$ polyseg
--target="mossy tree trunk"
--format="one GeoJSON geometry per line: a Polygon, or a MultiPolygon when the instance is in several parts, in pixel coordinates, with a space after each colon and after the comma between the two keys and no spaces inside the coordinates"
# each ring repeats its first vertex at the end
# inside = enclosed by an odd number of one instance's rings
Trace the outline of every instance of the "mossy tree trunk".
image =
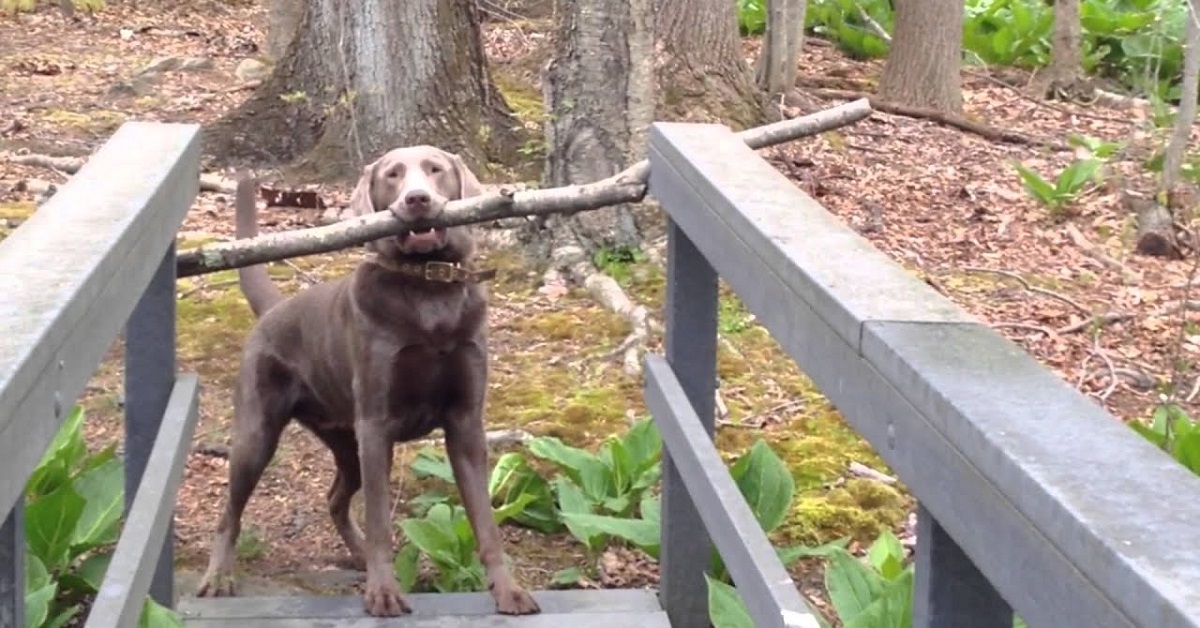
{"type": "Polygon", "coordinates": [[[963,109],[960,71],[962,44],[962,28],[965,6],[962,0],[896,0],[895,25],[890,52],[885,63],[879,86],[879,97],[892,102],[949,113],[960,113],[963,109]]]}
{"type": "Polygon", "coordinates": [[[1077,91],[1084,86],[1084,79],[1082,45],[1081,8],[1080,0],[1054,0],[1054,28],[1052,38],[1051,60],[1048,66],[1041,71],[1033,82],[1032,87],[1038,97],[1055,97],[1061,93],[1069,96],[1075,96],[1077,91]]]}
{"type": "Polygon", "coordinates": [[[756,86],[754,73],[744,60],[737,23],[735,3],[729,0],[656,0],[655,39],[658,102],[657,119],[721,122],[739,130],[758,125],[766,119],[767,109],[766,99],[756,86]]]}
{"type": "Polygon", "coordinates": [[[489,161],[506,161],[517,149],[516,122],[487,74],[480,32],[480,18],[475,0],[433,0],[425,3],[402,0],[307,0],[297,29],[270,77],[256,94],[213,131],[226,145],[212,147],[213,152],[288,161],[311,150],[309,163],[319,177],[358,175],[362,166],[392,147],[425,143],[460,153],[469,166],[481,173],[489,161]]]}
{"type": "MultiPolygon", "coordinates": [[[[651,0],[556,0],[556,49],[543,80],[544,100],[550,113],[544,124],[547,153],[544,181],[549,187],[591,182],[611,176],[645,155],[645,132],[654,117],[652,53],[653,43],[651,0]]],[[[619,206],[596,211],[551,218],[545,224],[554,241],[554,263],[560,266],[571,263],[561,255],[568,250],[581,254],[601,248],[637,248],[642,238],[629,207],[619,206]]]]}

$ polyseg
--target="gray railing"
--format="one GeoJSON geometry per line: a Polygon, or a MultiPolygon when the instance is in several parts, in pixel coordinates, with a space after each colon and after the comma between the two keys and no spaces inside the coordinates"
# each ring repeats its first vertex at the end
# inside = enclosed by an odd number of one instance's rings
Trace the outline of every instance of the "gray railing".
{"type": "Polygon", "coordinates": [[[135,626],[147,593],[163,605],[172,606],[173,587],[171,523],[177,489],[197,416],[197,377],[175,374],[175,235],[198,190],[199,126],[127,122],[64,187],[0,245],[0,403],[0,511],[8,513],[0,530],[0,628],[24,628],[25,552],[23,503],[25,483],[64,420],[124,327],[125,351],[125,520],[116,548],[86,624],[87,628],[135,626]]]}
{"type": "Polygon", "coordinates": [[[650,190],[670,215],[665,358],[648,357],[645,396],[665,441],[661,598],[674,626],[707,626],[704,572],[711,542],[717,547],[759,627],[804,626],[804,605],[712,446],[717,322],[717,277],[722,277],[856,430],[869,441],[919,500],[914,625],[918,628],[1010,628],[1014,609],[1032,628],[1200,627],[1200,502],[1200,480],[1012,344],[904,270],[821,207],[722,126],[660,123],[652,126],[650,190]]]}

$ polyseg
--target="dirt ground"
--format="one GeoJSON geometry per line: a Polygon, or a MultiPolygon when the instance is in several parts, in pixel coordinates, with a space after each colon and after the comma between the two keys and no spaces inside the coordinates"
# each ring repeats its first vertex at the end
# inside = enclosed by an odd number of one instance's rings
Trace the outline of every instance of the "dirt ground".
{"type": "MultiPolygon", "coordinates": [[[[878,113],[869,120],[837,132],[762,151],[772,164],[873,243],[966,309],[987,321],[1123,420],[1144,417],[1174,378],[1190,411],[1200,382],[1191,366],[1200,338],[1181,324],[1193,263],[1133,256],[1133,221],[1110,184],[1088,192],[1062,217],[1053,216],[1024,192],[1011,162],[1056,174],[1073,155],[1030,144],[1000,143],[931,121],[878,113]],[[1113,321],[1094,330],[1086,322],[1094,315],[1113,321]]],[[[127,119],[211,123],[250,94],[233,70],[265,44],[265,16],[258,7],[194,1],[178,8],[112,6],[90,18],[66,21],[53,9],[0,22],[0,151],[87,156],[127,119]],[[165,56],[182,61],[179,69],[139,72],[165,56]]],[[[726,289],[722,298],[720,364],[723,401],[729,407],[718,436],[723,452],[734,456],[762,436],[786,458],[798,482],[793,514],[778,534],[780,541],[820,543],[847,534],[866,542],[883,527],[904,528],[912,504],[901,492],[849,475],[851,461],[888,470],[726,289]]],[[[624,376],[610,354],[626,335],[622,320],[575,291],[559,296],[538,291],[540,274],[511,250],[485,250],[486,262],[501,271],[492,289],[492,373],[488,426],[557,435],[575,445],[592,446],[645,413],[638,382],[624,376]]],[[[231,385],[242,340],[253,321],[229,271],[179,282],[180,367],[202,375],[202,414],[176,512],[176,556],[182,574],[202,570],[224,488],[231,385]]],[[[354,579],[311,578],[335,572],[345,553],[325,513],[324,497],[331,480],[331,458],[313,437],[290,428],[248,511],[240,552],[242,570],[277,586],[330,590],[354,586],[354,579]]],[[[1143,114],[1070,104],[1043,105],[979,73],[964,73],[966,111],[969,119],[1061,144],[1070,132],[1133,144],[1109,169],[1146,190],[1139,162],[1155,146],[1143,114]]],[[[494,72],[519,114],[540,93],[529,61],[546,56],[545,23],[498,21],[487,26],[486,41],[494,72]]],[[[534,586],[547,587],[554,571],[586,561],[582,547],[565,536],[551,539],[506,527],[517,571],[534,586]]],[[[801,64],[802,81],[853,90],[874,84],[882,64],[851,61],[820,40],[809,39],[801,64]]],[[[89,438],[96,446],[120,438],[120,347],[116,345],[86,394],[89,438]]],[[[33,211],[38,181],[61,185],[69,177],[53,170],[15,165],[0,157],[0,236],[33,211]]],[[[183,225],[180,248],[233,234],[228,197],[202,192],[183,225]]],[[[288,291],[347,271],[360,254],[356,251],[272,265],[272,272],[288,291]]],[[[654,565],[624,549],[604,555],[598,574],[580,586],[634,586],[655,582],[654,565]]],[[[656,312],[662,301],[662,269],[647,261],[611,269],[628,291],[656,312]]],[[[269,209],[261,217],[265,231],[313,226],[315,210],[269,209]]],[[[806,563],[794,570],[805,591],[820,602],[820,566],[806,563]]],[[[398,463],[393,489],[403,499],[423,490],[398,463]]],[[[352,182],[316,186],[328,202],[344,203],[352,182]]],[[[399,455],[408,460],[418,447],[406,446],[399,455]]]]}

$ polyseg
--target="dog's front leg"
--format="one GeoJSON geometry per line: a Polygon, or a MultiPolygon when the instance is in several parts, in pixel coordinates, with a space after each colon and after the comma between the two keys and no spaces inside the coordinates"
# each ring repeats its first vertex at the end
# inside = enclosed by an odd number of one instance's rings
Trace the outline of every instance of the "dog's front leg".
{"type": "Polygon", "coordinates": [[[391,364],[383,360],[364,360],[354,375],[354,392],[356,400],[356,429],[361,470],[365,512],[366,567],[367,571],[364,599],[366,613],[375,616],[397,616],[412,611],[399,589],[394,573],[390,513],[389,482],[392,464],[393,444],[387,429],[388,414],[388,388],[385,375],[391,371],[391,364]]]}
{"type": "Polygon", "coordinates": [[[482,413],[486,383],[486,356],[475,352],[457,356],[478,376],[467,378],[472,389],[464,397],[462,404],[451,408],[444,427],[446,448],[460,496],[475,536],[479,558],[485,569],[489,589],[500,613],[518,615],[540,613],[539,606],[526,589],[519,585],[510,573],[504,560],[503,539],[493,516],[490,497],[487,490],[488,480],[487,446],[482,413]]]}

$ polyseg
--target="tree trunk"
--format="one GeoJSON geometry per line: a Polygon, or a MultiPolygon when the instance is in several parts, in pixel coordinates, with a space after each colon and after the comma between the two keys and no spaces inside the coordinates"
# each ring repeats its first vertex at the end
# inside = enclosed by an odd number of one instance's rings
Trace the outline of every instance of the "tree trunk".
{"type": "Polygon", "coordinates": [[[764,90],[772,101],[791,90],[795,87],[798,62],[803,43],[806,7],[806,0],[769,0],[766,29],[763,40],[763,45],[755,67],[757,84],[760,89],[764,90]]]}
{"type": "Polygon", "coordinates": [[[291,42],[295,37],[299,29],[304,16],[305,4],[304,0],[265,0],[268,18],[266,50],[268,56],[274,61],[278,61],[283,58],[291,42]]]}
{"type": "Polygon", "coordinates": [[[655,37],[658,108],[656,118],[661,119],[721,122],[737,130],[759,125],[767,116],[767,101],[756,87],[753,72],[744,59],[736,20],[735,3],[729,0],[656,0],[655,37]]]}
{"type": "MultiPolygon", "coordinates": [[[[558,0],[555,13],[558,17],[556,51],[543,79],[544,101],[551,114],[544,123],[547,152],[545,184],[553,187],[589,182],[610,177],[645,155],[645,131],[654,118],[652,53],[653,37],[650,0],[558,0]]],[[[640,234],[629,207],[620,206],[598,211],[551,218],[547,224],[552,230],[567,229],[587,251],[602,248],[634,248],[640,246],[640,234]]]]}
{"type": "Polygon", "coordinates": [[[1032,86],[1037,97],[1053,97],[1063,92],[1070,97],[1086,95],[1076,93],[1085,84],[1082,60],[1082,38],[1080,6],[1080,0],[1054,0],[1054,29],[1052,39],[1051,61],[1047,67],[1039,73],[1032,86]]]}
{"type": "Polygon", "coordinates": [[[308,0],[298,30],[260,91],[211,133],[217,145],[209,149],[227,157],[271,158],[286,162],[312,149],[307,168],[318,178],[356,176],[364,165],[395,146],[428,143],[460,154],[471,168],[482,174],[489,161],[509,162],[516,152],[515,120],[487,74],[480,32],[480,18],[475,0],[432,0],[424,3],[401,0],[308,0]]]}
{"type": "Polygon", "coordinates": [[[1196,9],[1195,0],[1189,0],[1184,46],[1184,64],[1179,106],[1175,119],[1172,133],[1165,150],[1159,191],[1172,194],[1180,178],[1184,158],[1190,138],[1191,129],[1197,114],[1197,100],[1200,89],[1200,24],[1196,9]]]}
{"type": "Polygon", "coordinates": [[[879,94],[882,99],[899,104],[931,109],[947,113],[960,113],[962,109],[962,96],[960,70],[964,13],[963,0],[896,0],[895,22],[891,49],[884,66],[879,86],[879,94]]]}

